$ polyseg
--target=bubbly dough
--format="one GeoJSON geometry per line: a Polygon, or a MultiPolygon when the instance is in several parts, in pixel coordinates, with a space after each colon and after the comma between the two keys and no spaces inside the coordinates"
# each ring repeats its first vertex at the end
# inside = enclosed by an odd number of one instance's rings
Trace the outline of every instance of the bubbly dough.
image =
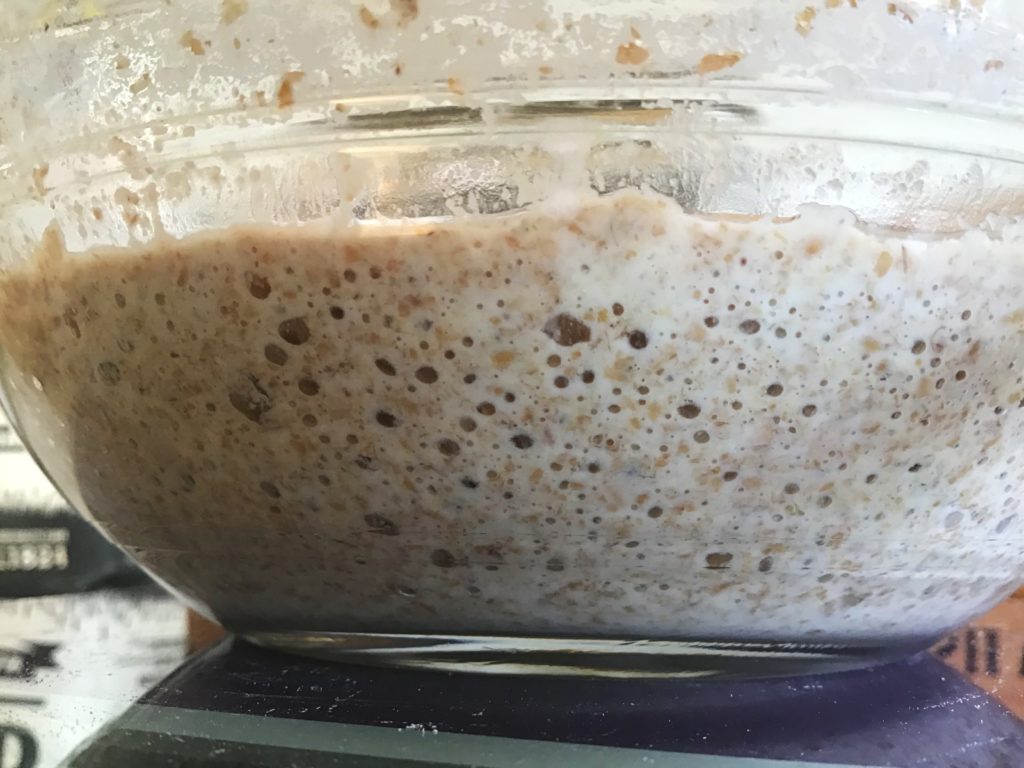
{"type": "Polygon", "coordinates": [[[629,192],[554,210],[434,222],[358,225],[337,234],[315,227],[231,229],[131,249],[39,258],[0,278],[0,329],[5,387],[23,429],[58,483],[146,566],[235,629],[470,632],[846,641],[931,637],[987,607],[1011,589],[1024,562],[1017,494],[1022,480],[1024,281],[1019,242],[974,232],[940,241],[871,234],[844,212],[811,207],[794,221],[704,219],[687,215],[672,202],[629,192]]]}

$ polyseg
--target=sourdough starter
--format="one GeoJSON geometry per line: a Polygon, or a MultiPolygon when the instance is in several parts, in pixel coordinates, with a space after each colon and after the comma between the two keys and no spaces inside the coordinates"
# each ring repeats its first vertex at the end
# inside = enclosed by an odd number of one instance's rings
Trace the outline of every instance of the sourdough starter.
{"type": "Polygon", "coordinates": [[[869,233],[845,212],[814,207],[787,221],[696,218],[654,196],[620,194],[565,207],[427,223],[362,224],[346,229],[244,227],[126,249],[69,255],[55,242],[0,281],[4,384],[20,423],[58,483],[156,574],[236,629],[519,633],[833,641],[931,637],[990,605],[1012,587],[1022,565],[1018,491],[1024,471],[1024,392],[1018,356],[1024,345],[1024,272],[1019,241],[974,232],[934,241],[869,233]]]}

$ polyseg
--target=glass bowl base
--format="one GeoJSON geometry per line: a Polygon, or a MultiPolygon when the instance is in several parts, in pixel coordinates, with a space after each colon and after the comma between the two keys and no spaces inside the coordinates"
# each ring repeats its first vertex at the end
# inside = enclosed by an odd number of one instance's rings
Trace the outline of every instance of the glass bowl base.
{"type": "Polygon", "coordinates": [[[603,638],[593,639],[516,636],[438,635],[313,632],[242,632],[243,639],[265,648],[327,660],[353,664],[459,672],[511,675],[629,678],[754,679],[850,671],[891,662],[928,648],[935,638],[902,641],[888,645],[764,642],[656,640],[603,638]]]}

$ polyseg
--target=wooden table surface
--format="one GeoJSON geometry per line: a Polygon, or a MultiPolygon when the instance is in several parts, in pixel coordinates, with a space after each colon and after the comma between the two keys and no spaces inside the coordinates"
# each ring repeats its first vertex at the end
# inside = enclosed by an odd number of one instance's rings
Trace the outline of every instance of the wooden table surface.
{"type": "Polygon", "coordinates": [[[977,685],[1000,699],[1004,705],[1024,720],[1024,589],[985,616],[936,645],[933,652],[977,685]]]}

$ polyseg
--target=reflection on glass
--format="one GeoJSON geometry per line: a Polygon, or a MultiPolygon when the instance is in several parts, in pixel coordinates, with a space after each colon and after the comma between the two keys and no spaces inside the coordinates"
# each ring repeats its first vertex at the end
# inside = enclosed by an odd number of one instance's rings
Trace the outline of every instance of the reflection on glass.
{"type": "Polygon", "coordinates": [[[175,668],[184,659],[186,643],[186,609],[151,586],[123,590],[0,601],[0,768],[53,768],[75,747],[124,710],[138,696],[175,668]]]}

